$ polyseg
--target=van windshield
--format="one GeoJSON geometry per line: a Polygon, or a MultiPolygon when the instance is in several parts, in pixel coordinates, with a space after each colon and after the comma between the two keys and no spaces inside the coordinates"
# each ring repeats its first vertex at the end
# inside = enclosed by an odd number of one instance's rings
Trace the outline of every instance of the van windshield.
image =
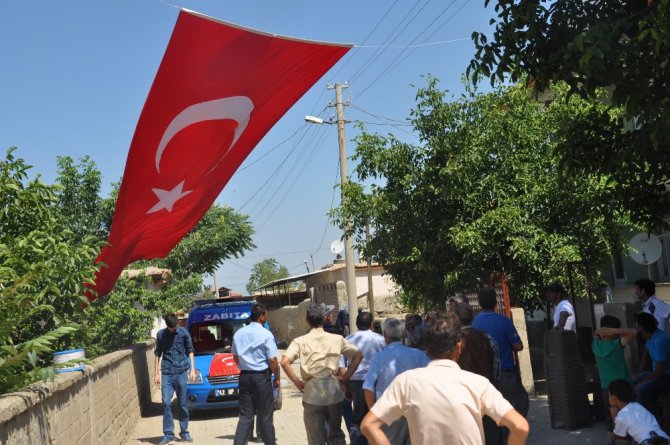
{"type": "Polygon", "coordinates": [[[227,320],[213,322],[193,324],[190,328],[190,333],[193,343],[195,355],[203,355],[217,353],[231,353],[232,341],[234,333],[245,325],[244,320],[227,320]]]}

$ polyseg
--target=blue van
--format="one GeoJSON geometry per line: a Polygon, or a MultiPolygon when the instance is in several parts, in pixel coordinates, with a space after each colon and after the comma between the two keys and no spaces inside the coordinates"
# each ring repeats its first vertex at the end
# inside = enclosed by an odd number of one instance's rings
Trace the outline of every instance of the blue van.
{"type": "MultiPolygon", "coordinates": [[[[256,303],[249,297],[217,299],[196,301],[188,316],[186,328],[192,337],[195,357],[196,381],[188,383],[187,396],[189,403],[189,410],[213,409],[239,406],[239,370],[233,359],[231,351],[233,336],[237,330],[245,326],[247,319],[250,315],[252,306],[256,303]]],[[[281,389],[274,391],[275,409],[280,409],[282,402],[281,389]]]]}

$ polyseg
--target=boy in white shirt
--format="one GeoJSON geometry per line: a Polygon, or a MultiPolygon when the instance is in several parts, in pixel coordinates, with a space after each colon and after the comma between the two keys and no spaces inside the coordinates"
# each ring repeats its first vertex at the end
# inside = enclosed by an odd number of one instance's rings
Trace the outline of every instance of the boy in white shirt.
{"type": "Polygon", "coordinates": [[[670,437],[662,430],[655,417],[641,405],[635,402],[635,391],[632,385],[626,380],[620,379],[612,382],[608,387],[609,401],[612,418],[614,419],[614,429],[610,436],[613,441],[617,439],[628,439],[629,435],[639,445],[653,445],[670,444],[670,437]]]}

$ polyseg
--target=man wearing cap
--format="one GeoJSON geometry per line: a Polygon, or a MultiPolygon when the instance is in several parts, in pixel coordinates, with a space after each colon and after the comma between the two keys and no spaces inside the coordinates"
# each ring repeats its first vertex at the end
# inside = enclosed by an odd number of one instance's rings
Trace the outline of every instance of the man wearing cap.
{"type": "Polygon", "coordinates": [[[275,339],[271,332],[263,327],[266,319],[267,311],[263,304],[254,304],[251,310],[250,323],[236,332],[233,339],[232,349],[233,357],[240,370],[239,391],[240,408],[239,413],[239,419],[234,438],[234,445],[246,445],[252,435],[254,415],[257,411],[258,427],[264,445],[273,445],[275,441],[275,431],[273,423],[273,411],[274,407],[273,388],[279,388],[280,378],[275,339]],[[273,383],[271,379],[271,372],[275,378],[273,383]]]}
{"type": "Polygon", "coordinates": [[[287,376],[297,388],[303,391],[303,417],[309,445],[322,445],[327,442],[332,445],[345,445],[345,435],[341,428],[342,418],[342,401],[344,397],[341,381],[347,382],[356,370],[363,357],[356,347],[341,336],[324,332],[323,325],[326,309],[323,305],[312,303],[307,309],[306,320],[311,329],[307,334],[297,338],[291,343],[282,358],[281,364],[287,376]],[[342,377],[337,377],[340,355],[345,355],[350,361],[349,366],[342,377]],[[300,379],[294,372],[290,364],[300,358],[300,379]],[[327,435],[324,426],[326,420],[329,426],[327,435]]]}
{"type": "MultiPolygon", "coordinates": [[[[430,360],[425,352],[402,344],[403,330],[403,324],[399,319],[389,318],[384,321],[383,330],[386,347],[372,358],[366,377],[363,384],[364,395],[368,408],[372,407],[396,377],[406,371],[427,366],[430,360]]],[[[409,432],[406,419],[402,417],[389,425],[383,425],[382,429],[391,443],[395,445],[409,445],[409,432]]]]}

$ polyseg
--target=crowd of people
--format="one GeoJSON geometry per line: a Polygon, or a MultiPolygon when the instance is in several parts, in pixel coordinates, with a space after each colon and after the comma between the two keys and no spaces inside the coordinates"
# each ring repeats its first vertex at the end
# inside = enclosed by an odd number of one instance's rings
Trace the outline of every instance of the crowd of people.
{"type": "MultiPolygon", "coordinates": [[[[249,324],[235,333],[232,346],[233,357],[240,370],[240,410],[234,445],[246,445],[251,438],[255,417],[261,441],[267,445],[276,444],[273,420],[273,389],[280,386],[280,368],[302,394],[303,419],[309,445],[345,445],[346,437],[341,425],[344,418],[351,445],[455,443],[464,444],[525,444],[529,431],[528,421],[529,397],[522,383],[515,354],[525,347],[510,318],[496,312],[497,299],[495,289],[479,289],[477,300],[481,309],[475,318],[473,309],[463,295],[454,295],[445,311],[428,313],[425,317],[409,315],[403,320],[388,317],[383,323],[381,335],[373,330],[373,314],[360,311],[356,317],[357,332],[347,336],[343,328],[350,314],[341,310],[336,321],[334,307],[313,303],[307,308],[306,321],[310,328],[306,334],[294,339],[280,359],[272,332],[264,327],[268,311],[262,304],[254,304],[249,324]],[[291,365],[299,361],[299,373],[291,365]]],[[[660,393],[670,390],[670,338],[660,326],[666,329],[670,306],[655,297],[655,286],[652,280],[642,279],[634,283],[643,311],[636,315],[637,329],[622,328],[620,320],[610,315],[604,316],[595,332],[592,347],[597,362],[607,423],[612,440],[627,439],[643,445],[668,443],[670,438],[660,427],[655,415],[656,399],[660,393]],[[645,343],[639,371],[631,378],[624,357],[624,349],[639,338],[645,343]]],[[[165,444],[175,437],[170,401],[175,391],[180,405],[180,437],[191,442],[185,393],[187,379],[193,378],[193,348],[186,330],[177,326],[175,316],[166,316],[166,329],[159,332],[157,340],[155,381],[162,384],[165,444]]],[[[547,300],[554,306],[553,325],[557,330],[576,331],[575,311],[562,287],[556,283],[547,289],[547,300]]]]}

